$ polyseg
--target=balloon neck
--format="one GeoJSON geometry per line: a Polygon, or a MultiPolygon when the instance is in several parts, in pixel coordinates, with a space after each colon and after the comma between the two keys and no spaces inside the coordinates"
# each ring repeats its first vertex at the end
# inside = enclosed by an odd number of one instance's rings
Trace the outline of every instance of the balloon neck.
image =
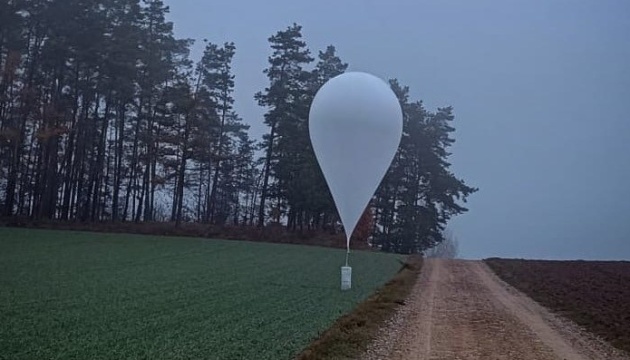
{"type": "Polygon", "coordinates": [[[347,243],[346,241],[347,247],[345,266],[347,267],[348,265],[348,261],[350,250],[349,246],[351,235],[346,235],[347,239],[347,243]]]}

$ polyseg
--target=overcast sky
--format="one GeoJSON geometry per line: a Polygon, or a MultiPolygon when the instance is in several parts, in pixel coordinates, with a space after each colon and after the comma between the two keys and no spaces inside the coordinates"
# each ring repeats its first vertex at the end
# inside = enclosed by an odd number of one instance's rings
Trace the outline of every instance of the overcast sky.
{"type": "Polygon", "coordinates": [[[335,45],[341,58],[350,64],[350,70],[370,72],[385,79],[393,78],[410,87],[413,98],[423,100],[429,110],[452,104],[455,110],[456,144],[453,148],[453,171],[469,184],[481,189],[469,199],[469,212],[454,219],[451,226],[459,240],[461,255],[466,258],[503,257],[570,259],[630,259],[630,1],[541,0],[537,1],[476,0],[446,1],[325,0],[311,1],[167,0],[177,36],[198,39],[194,55],[198,58],[204,37],[213,42],[235,41],[236,110],[252,128],[251,134],[257,138],[267,130],[261,121],[264,110],[255,103],[252,96],[268,84],[263,72],[270,52],[267,37],[295,22],[302,25],[304,38],[314,55],[328,44],[335,45]]]}

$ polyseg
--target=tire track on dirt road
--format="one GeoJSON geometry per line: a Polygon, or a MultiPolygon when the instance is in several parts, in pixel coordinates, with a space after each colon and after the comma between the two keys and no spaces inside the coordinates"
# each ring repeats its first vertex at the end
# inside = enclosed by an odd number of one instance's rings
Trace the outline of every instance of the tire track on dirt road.
{"type": "Polygon", "coordinates": [[[369,360],[380,359],[405,360],[496,359],[516,360],[629,360],[629,357],[600,340],[578,328],[575,324],[556,316],[529,298],[503,282],[482,262],[477,261],[426,259],[420,276],[406,303],[383,332],[383,337],[374,342],[364,358],[369,360]]]}

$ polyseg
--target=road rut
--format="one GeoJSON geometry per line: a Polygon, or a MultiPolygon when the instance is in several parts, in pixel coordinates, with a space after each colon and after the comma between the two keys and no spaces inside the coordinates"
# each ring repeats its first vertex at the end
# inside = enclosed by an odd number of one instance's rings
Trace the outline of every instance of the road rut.
{"type": "Polygon", "coordinates": [[[376,340],[363,359],[421,360],[490,359],[521,360],[629,360],[627,356],[568,321],[552,314],[546,309],[500,280],[482,261],[427,259],[424,264],[421,274],[406,304],[382,332],[382,337],[376,340]]]}

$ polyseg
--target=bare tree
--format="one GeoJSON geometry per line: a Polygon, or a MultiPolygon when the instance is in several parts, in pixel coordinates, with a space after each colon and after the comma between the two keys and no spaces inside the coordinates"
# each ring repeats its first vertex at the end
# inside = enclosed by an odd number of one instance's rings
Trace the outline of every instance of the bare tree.
{"type": "Polygon", "coordinates": [[[459,251],[459,244],[457,239],[451,230],[447,229],[443,232],[444,237],[444,241],[435,246],[427,251],[425,255],[429,258],[438,258],[453,259],[458,257],[459,251]]]}

